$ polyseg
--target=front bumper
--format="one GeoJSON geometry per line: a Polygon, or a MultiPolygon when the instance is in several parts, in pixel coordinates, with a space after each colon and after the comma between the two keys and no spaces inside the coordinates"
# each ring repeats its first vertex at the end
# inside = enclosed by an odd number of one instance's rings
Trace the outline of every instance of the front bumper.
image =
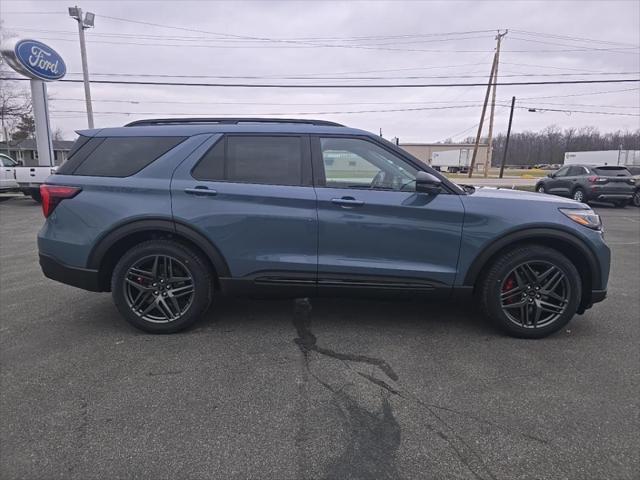
{"type": "Polygon", "coordinates": [[[39,262],[43,272],[46,277],[59,282],[86,290],[98,292],[104,290],[100,287],[99,276],[99,272],[96,270],[86,269],[67,265],[50,256],[40,253],[39,256],[39,262]]]}

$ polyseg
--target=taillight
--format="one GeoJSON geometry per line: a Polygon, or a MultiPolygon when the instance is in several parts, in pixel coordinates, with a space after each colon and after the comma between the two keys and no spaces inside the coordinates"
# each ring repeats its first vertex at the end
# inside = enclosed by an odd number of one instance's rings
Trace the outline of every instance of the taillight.
{"type": "Polygon", "coordinates": [[[81,190],[81,188],[77,187],[43,184],[40,187],[40,193],[42,201],[42,207],[45,218],[49,217],[56,207],[62,200],[72,198],[78,194],[81,190]]]}
{"type": "Polygon", "coordinates": [[[590,176],[586,179],[591,183],[606,183],[608,180],[605,178],[600,177],[596,176],[590,176]]]}

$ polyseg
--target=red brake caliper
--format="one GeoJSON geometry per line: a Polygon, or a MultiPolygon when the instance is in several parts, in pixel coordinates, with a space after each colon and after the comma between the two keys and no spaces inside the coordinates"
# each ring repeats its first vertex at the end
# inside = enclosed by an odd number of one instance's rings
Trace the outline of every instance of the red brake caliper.
{"type": "MultiPolygon", "coordinates": [[[[512,275],[504,282],[502,289],[502,293],[504,293],[511,290],[515,287],[515,281],[512,275]]],[[[515,301],[515,297],[511,297],[504,303],[512,303],[515,301]]]]}

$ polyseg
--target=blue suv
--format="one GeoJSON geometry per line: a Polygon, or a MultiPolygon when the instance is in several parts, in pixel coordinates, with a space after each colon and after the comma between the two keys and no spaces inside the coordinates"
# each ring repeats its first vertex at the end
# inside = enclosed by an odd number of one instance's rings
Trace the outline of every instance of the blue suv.
{"type": "Polygon", "coordinates": [[[111,291],[117,309],[132,325],[152,333],[172,333],[187,327],[206,311],[215,295],[240,295],[284,297],[351,295],[467,298],[478,303],[485,315],[512,336],[541,338],[563,327],[574,315],[605,299],[611,253],[603,240],[600,218],[585,204],[551,195],[457,185],[396,146],[370,133],[326,121],[249,119],[164,119],[137,121],[122,127],[81,131],[67,162],[40,188],[46,221],[38,236],[40,263],[46,277],[91,291],[111,291]]]}

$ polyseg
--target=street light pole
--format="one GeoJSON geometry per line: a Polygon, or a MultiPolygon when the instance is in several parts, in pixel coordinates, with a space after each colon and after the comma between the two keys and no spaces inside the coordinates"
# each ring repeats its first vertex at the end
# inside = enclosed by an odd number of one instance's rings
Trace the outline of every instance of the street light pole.
{"type": "Polygon", "coordinates": [[[69,7],[69,15],[77,21],[78,25],[79,34],[83,76],[88,126],[90,129],[94,129],[94,124],[92,104],[89,77],[85,38],[84,30],[94,26],[94,14],[88,12],[83,16],[81,8],[77,7],[69,7]]]}

